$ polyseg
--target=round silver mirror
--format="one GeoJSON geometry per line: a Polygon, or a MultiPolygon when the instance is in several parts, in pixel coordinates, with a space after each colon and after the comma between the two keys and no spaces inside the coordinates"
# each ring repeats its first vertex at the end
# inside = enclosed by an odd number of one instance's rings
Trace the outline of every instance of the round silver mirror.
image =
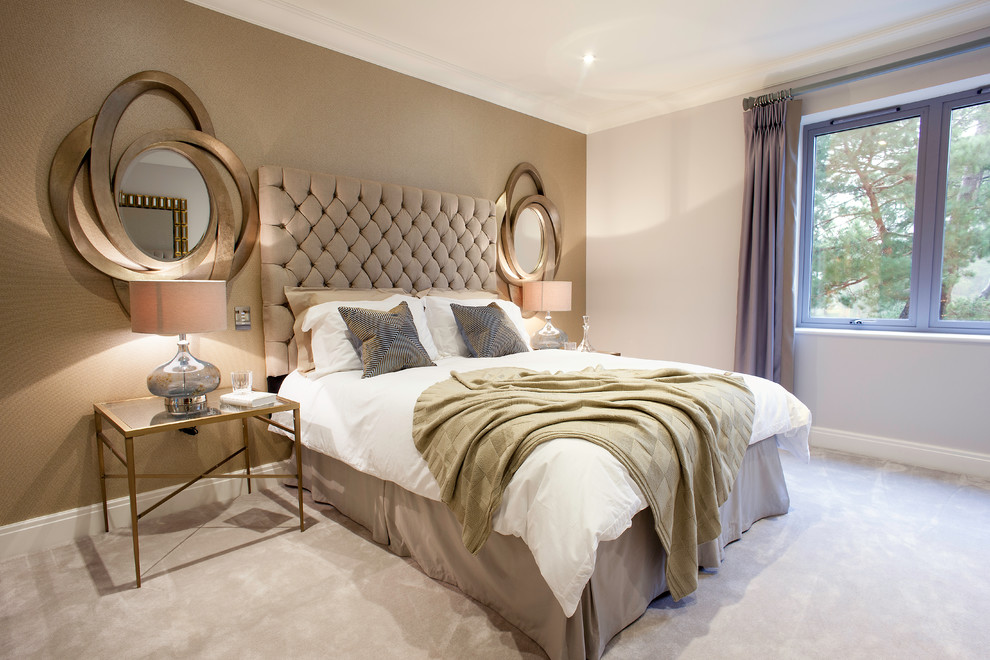
{"type": "Polygon", "coordinates": [[[176,261],[182,259],[200,244],[208,231],[210,219],[210,203],[207,185],[198,169],[185,156],[170,149],[154,148],[141,153],[127,167],[120,184],[117,202],[120,219],[129,238],[143,253],[160,261],[176,261]]]}
{"type": "Polygon", "coordinates": [[[534,273],[540,265],[545,248],[544,227],[545,223],[536,206],[530,206],[521,210],[516,220],[513,229],[513,241],[515,252],[515,257],[520,270],[525,274],[534,273]]]}

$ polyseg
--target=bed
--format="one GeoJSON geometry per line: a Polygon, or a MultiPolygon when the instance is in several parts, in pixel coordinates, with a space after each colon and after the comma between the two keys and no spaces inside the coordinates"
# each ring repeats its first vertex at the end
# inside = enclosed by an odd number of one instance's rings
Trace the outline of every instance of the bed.
{"type": "MultiPolygon", "coordinates": [[[[643,613],[652,600],[667,591],[667,558],[641,491],[611,454],[582,440],[563,438],[541,444],[516,471],[492,520],[493,531],[476,555],[466,550],[459,521],[440,497],[439,486],[411,440],[415,407],[421,393],[455,373],[515,367],[554,372],[587,369],[674,369],[715,374],[704,367],[570,351],[530,351],[495,357],[468,357],[449,317],[452,307],[499,307],[506,321],[523,332],[519,308],[497,297],[495,204],[487,200],[286,168],[264,167],[259,170],[263,304],[267,374],[282,395],[301,403],[304,484],[316,501],[328,503],[369,530],[374,540],[402,556],[411,556],[426,574],[453,585],[493,609],[533,639],[553,658],[599,658],[609,640],[643,613]],[[341,326],[339,308],[391,309],[402,300],[433,364],[364,379],[354,341],[341,326]]],[[[779,446],[806,459],[810,415],[806,407],[774,383],[746,376],[745,383],[754,396],[755,418],[739,471],[719,512],[721,535],[697,547],[698,567],[717,569],[725,549],[758,519],[787,512],[789,501],[778,454],[779,446]]]]}

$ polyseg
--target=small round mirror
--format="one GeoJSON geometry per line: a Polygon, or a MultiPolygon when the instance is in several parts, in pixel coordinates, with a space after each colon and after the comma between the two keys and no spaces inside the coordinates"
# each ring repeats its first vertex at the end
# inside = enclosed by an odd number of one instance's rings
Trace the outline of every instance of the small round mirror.
{"type": "Polygon", "coordinates": [[[536,207],[528,206],[519,213],[513,229],[513,243],[516,260],[520,269],[527,274],[535,272],[539,266],[545,247],[544,243],[543,228],[544,223],[536,207]]]}
{"type": "Polygon", "coordinates": [[[124,174],[116,201],[121,222],[132,242],[145,254],[161,261],[177,261],[182,259],[203,240],[210,223],[210,205],[208,189],[201,174],[191,161],[181,154],[167,148],[154,148],[141,153],[130,164],[124,174]]]}

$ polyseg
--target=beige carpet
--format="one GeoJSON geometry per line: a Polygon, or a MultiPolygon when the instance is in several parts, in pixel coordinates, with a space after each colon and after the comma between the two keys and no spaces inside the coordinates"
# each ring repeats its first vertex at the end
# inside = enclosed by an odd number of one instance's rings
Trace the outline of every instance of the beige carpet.
{"type": "MultiPolygon", "coordinates": [[[[232,502],[141,523],[143,587],[134,590],[130,533],[124,528],[53,550],[0,562],[0,657],[7,658],[318,658],[542,658],[542,650],[497,615],[448,586],[426,578],[413,565],[367,540],[366,534],[330,507],[307,502],[308,530],[298,532],[293,491],[277,487],[232,502]]],[[[986,556],[990,543],[990,486],[989,482],[817,450],[810,465],[781,453],[792,499],[788,515],[759,522],[731,547],[719,572],[701,576],[698,592],[679,603],[663,597],[609,645],[605,658],[990,658],[990,576],[986,556]]]]}

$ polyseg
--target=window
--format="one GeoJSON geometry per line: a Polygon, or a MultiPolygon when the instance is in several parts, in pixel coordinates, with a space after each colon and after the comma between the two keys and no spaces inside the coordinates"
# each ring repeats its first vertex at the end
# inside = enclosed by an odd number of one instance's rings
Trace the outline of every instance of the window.
{"type": "Polygon", "coordinates": [[[990,333],[990,92],[988,88],[809,125],[804,130],[800,326],[817,327],[980,333],[990,333]]]}

